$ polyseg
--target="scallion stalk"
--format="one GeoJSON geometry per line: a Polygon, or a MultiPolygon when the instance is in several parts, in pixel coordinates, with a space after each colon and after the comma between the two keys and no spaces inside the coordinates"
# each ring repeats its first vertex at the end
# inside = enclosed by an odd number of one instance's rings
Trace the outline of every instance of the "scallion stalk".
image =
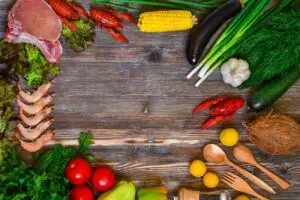
{"type": "MultiPolygon", "coordinates": [[[[237,44],[243,37],[247,31],[255,29],[253,26],[262,21],[269,16],[269,15],[279,11],[294,0],[283,0],[274,8],[267,10],[266,9],[270,2],[271,1],[260,1],[259,3],[251,5],[254,7],[250,13],[247,17],[241,18],[242,25],[237,28],[236,30],[232,29],[231,31],[236,34],[228,41],[229,35],[222,37],[220,41],[215,44],[212,49],[214,53],[207,54],[208,58],[205,58],[205,62],[202,61],[201,64],[203,66],[198,75],[201,79],[194,85],[198,87],[215,69],[216,69],[224,62],[230,57],[234,54],[234,50],[237,44]]],[[[228,31],[226,34],[230,33],[228,31]]]]}
{"type": "Polygon", "coordinates": [[[158,2],[142,0],[94,0],[93,2],[97,4],[98,3],[108,2],[111,3],[128,3],[144,5],[152,6],[165,7],[175,8],[179,8],[181,7],[175,4],[171,4],[163,2],[158,2]]]}
{"type": "Polygon", "coordinates": [[[213,68],[217,67],[223,63],[220,61],[218,61],[210,70],[208,73],[206,73],[204,77],[199,79],[195,84],[196,87],[198,87],[203,83],[206,78],[208,78],[209,75],[214,71],[213,68]]]}
{"type": "Polygon", "coordinates": [[[242,37],[248,29],[250,29],[257,21],[260,17],[267,6],[272,0],[264,0],[256,1],[252,0],[246,4],[246,8],[243,10],[233,19],[232,24],[227,27],[227,28],[217,41],[213,46],[209,52],[203,59],[195,68],[191,73],[196,73],[196,71],[200,70],[198,75],[201,79],[197,83],[198,86],[200,81],[201,84],[216,67],[216,63],[219,63],[225,61],[225,59],[220,59],[221,55],[226,54],[226,51],[233,47],[242,37]]]}
{"type": "Polygon", "coordinates": [[[219,45],[225,38],[229,37],[234,30],[237,26],[249,12],[255,2],[258,2],[255,0],[250,0],[247,4],[245,8],[244,8],[242,12],[241,12],[235,17],[233,19],[230,23],[226,29],[220,36],[216,42],[215,45],[219,45]]]}
{"type": "Polygon", "coordinates": [[[187,79],[189,79],[202,68],[207,61],[222,47],[226,45],[229,41],[234,35],[233,33],[236,29],[238,24],[240,24],[245,15],[249,12],[250,9],[257,0],[250,0],[242,11],[236,15],[228,26],[220,36],[218,39],[205,56],[187,75],[187,79]]]}
{"type": "Polygon", "coordinates": [[[167,8],[174,9],[180,9],[189,10],[194,13],[197,14],[203,14],[207,13],[206,9],[211,9],[216,8],[219,4],[220,3],[226,1],[224,0],[218,0],[198,2],[187,1],[179,0],[170,0],[163,2],[144,0],[94,0],[92,1],[96,4],[101,4],[110,5],[110,6],[124,9],[124,7],[122,7],[122,3],[128,3],[140,5],[150,6],[167,8]]]}
{"type": "Polygon", "coordinates": [[[244,9],[244,10],[239,13],[232,21],[225,30],[220,36],[213,46],[207,54],[201,61],[199,65],[199,69],[201,69],[204,64],[212,57],[214,56],[216,52],[217,52],[227,44],[234,36],[238,27],[238,25],[242,23],[242,21],[245,17],[250,12],[252,7],[253,7],[255,2],[258,2],[255,0],[253,0],[249,2],[248,3],[244,9]]]}
{"type": "Polygon", "coordinates": [[[118,3],[116,4],[123,3],[131,3],[143,5],[150,6],[162,7],[176,9],[186,9],[198,14],[202,14],[205,12],[196,9],[184,7],[181,5],[168,3],[162,2],[157,2],[142,0],[114,0],[110,1],[106,0],[94,0],[94,3],[98,4],[101,3],[118,3]]]}
{"type": "Polygon", "coordinates": [[[213,56],[208,59],[203,67],[200,71],[198,75],[202,79],[205,74],[216,61],[228,50],[232,47],[239,41],[249,28],[251,28],[257,21],[263,13],[263,11],[271,2],[271,0],[261,0],[255,5],[256,4],[253,5],[254,9],[246,16],[241,20],[241,22],[235,30],[231,31],[234,32],[227,36],[227,38],[232,38],[227,41],[226,40],[226,37],[223,41],[226,41],[226,42],[225,46],[224,44],[223,46],[224,42],[219,43],[219,45],[216,45],[217,50],[214,50],[217,52],[213,54],[213,56]]]}
{"type": "Polygon", "coordinates": [[[175,3],[180,4],[187,6],[193,7],[197,7],[209,9],[215,8],[217,5],[223,2],[225,2],[225,0],[217,2],[218,1],[202,1],[198,2],[190,1],[174,0],[167,0],[167,1],[175,3]]]}
{"type": "Polygon", "coordinates": [[[113,7],[126,10],[132,12],[137,12],[141,11],[139,9],[127,6],[125,6],[121,4],[107,2],[103,2],[102,4],[113,7]]]}

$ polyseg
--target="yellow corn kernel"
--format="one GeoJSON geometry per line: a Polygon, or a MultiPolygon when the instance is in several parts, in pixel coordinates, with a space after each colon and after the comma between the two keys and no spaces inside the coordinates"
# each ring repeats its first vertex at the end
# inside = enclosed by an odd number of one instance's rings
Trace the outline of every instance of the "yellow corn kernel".
{"type": "Polygon", "coordinates": [[[197,22],[196,16],[195,18],[190,11],[180,10],[170,10],[168,11],[160,11],[146,12],[141,14],[139,18],[138,25],[139,29],[143,32],[167,32],[184,30],[191,29],[197,22]]]}

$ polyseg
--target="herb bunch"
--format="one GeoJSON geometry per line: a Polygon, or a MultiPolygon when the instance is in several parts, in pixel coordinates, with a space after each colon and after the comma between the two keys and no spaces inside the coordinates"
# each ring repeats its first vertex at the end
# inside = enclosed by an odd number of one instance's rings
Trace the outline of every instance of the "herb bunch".
{"type": "Polygon", "coordinates": [[[24,161],[18,154],[18,147],[6,139],[0,141],[0,200],[46,200],[44,199],[53,200],[67,200],[71,187],[64,175],[65,167],[68,161],[75,157],[84,156],[90,160],[92,157],[84,155],[87,151],[92,143],[93,137],[91,133],[85,132],[82,132],[78,140],[79,144],[79,148],[71,147],[65,147],[61,145],[57,145],[53,148],[43,153],[39,153],[33,154],[34,160],[31,165],[24,161]]]}
{"type": "Polygon", "coordinates": [[[261,83],[280,75],[280,76],[288,73],[289,69],[296,66],[300,61],[300,39],[299,35],[300,29],[300,6],[298,9],[286,10],[280,12],[272,16],[256,27],[256,31],[250,33],[246,35],[244,40],[239,43],[237,53],[236,51],[236,56],[243,58],[248,61],[250,65],[251,75],[248,80],[243,83],[240,87],[242,89],[256,86],[261,83]]]}

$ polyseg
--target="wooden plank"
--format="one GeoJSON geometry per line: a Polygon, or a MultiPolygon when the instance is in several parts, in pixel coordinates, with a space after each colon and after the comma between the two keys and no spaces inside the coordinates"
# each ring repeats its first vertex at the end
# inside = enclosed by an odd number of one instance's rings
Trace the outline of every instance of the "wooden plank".
{"type": "MultiPolygon", "coordinates": [[[[124,34],[130,41],[130,45],[126,45],[115,42],[105,30],[98,30],[95,44],[84,52],[76,53],[69,49],[63,39],[64,54],[60,62],[62,73],[57,79],[52,90],[56,92],[54,117],[56,121],[53,127],[57,129],[55,139],[49,145],[60,143],[68,145],[74,145],[80,131],[91,130],[95,137],[95,144],[92,148],[91,152],[96,158],[94,165],[109,164],[113,166],[121,179],[133,180],[139,186],[153,186],[164,184],[170,189],[170,198],[180,186],[187,186],[205,190],[201,179],[192,178],[188,171],[188,164],[194,159],[203,159],[202,152],[203,146],[209,142],[218,143],[219,130],[224,127],[237,127],[241,133],[241,142],[250,146],[258,160],[276,173],[292,183],[292,187],[286,191],[282,191],[268,178],[252,167],[247,165],[243,166],[276,188],[278,195],[271,195],[270,199],[293,200],[298,200],[300,196],[300,160],[299,156],[284,157],[280,156],[272,156],[262,153],[249,142],[246,131],[242,126],[242,122],[252,119],[256,114],[244,108],[233,120],[208,130],[200,131],[199,126],[208,116],[207,112],[192,115],[190,110],[203,99],[220,94],[249,97],[249,92],[231,88],[223,83],[218,70],[199,88],[192,87],[196,79],[186,81],[185,76],[191,68],[185,58],[185,47],[187,32],[148,34],[139,32],[136,27],[126,24],[124,34]],[[148,113],[144,113],[146,104],[148,113]]],[[[300,82],[298,81],[273,107],[274,111],[290,114],[300,121],[300,82]]],[[[0,1],[0,37],[5,29],[7,8],[10,1],[0,1]]],[[[209,170],[215,171],[221,174],[231,168],[221,165],[208,164],[209,170]]],[[[231,148],[224,148],[232,160],[231,148]]],[[[79,0],[87,9],[90,2],[79,0]]],[[[221,184],[219,189],[228,189],[225,185],[221,184]]],[[[258,190],[267,196],[269,195],[258,190]]]]}

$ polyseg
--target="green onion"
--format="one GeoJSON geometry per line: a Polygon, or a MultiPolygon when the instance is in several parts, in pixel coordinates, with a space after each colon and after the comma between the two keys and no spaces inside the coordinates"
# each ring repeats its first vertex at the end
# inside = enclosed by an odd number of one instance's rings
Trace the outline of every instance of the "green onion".
{"type": "Polygon", "coordinates": [[[229,26],[225,30],[221,35],[207,54],[200,62],[187,76],[188,79],[199,70],[198,76],[200,77],[200,80],[194,85],[198,87],[215,69],[216,69],[224,62],[233,55],[235,51],[236,45],[243,37],[247,31],[252,31],[255,29],[255,25],[261,22],[271,14],[280,10],[294,0],[283,0],[277,5],[273,8],[267,9],[272,0],[250,0],[246,5],[244,9],[234,18],[229,26]]]}
{"type": "Polygon", "coordinates": [[[167,1],[180,4],[192,7],[197,7],[209,9],[216,7],[219,3],[225,2],[225,0],[221,1],[206,1],[194,2],[190,1],[174,0],[167,0],[167,1]]]}
{"type": "Polygon", "coordinates": [[[235,34],[237,28],[239,23],[241,23],[241,21],[248,13],[250,9],[256,1],[257,0],[249,0],[251,1],[247,3],[245,8],[237,15],[234,17],[232,21],[218,39],[215,43],[211,48],[207,54],[186,77],[189,79],[207,63],[205,62],[208,62],[210,58],[214,56],[214,55],[221,47],[226,46],[226,45],[235,34]]]}
{"type": "Polygon", "coordinates": [[[103,2],[102,4],[113,7],[120,9],[122,9],[126,10],[130,12],[140,12],[140,11],[139,9],[127,6],[125,6],[121,4],[107,2],[103,2]]]}
{"type": "Polygon", "coordinates": [[[216,8],[219,4],[225,1],[226,0],[217,0],[209,1],[209,0],[197,2],[178,0],[168,0],[164,2],[153,1],[145,0],[94,0],[92,1],[96,4],[100,4],[109,5],[113,7],[124,9],[126,9],[127,6],[122,5],[122,3],[128,3],[140,5],[150,6],[166,8],[175,9],[182,9],[189,10],[194,13],[197,14],[203,14],[207,13],[205,9],[212,9],[216,8]],[[203,10],[200,9],[202,8],[203,10]]]}
{"type": "Polygon", "coordinates": [[[144,5],[151,6],[165,7],[174,8],[180,8],[180,5],[167,3],[161,2],[155,2],[144,0],[133,0],[135,1],[131,0],[113,0],[113,2],[124,3],[131,3],[144,5]]]}
{"type": "MultiPolygon", "coordinates": [[[[111,3],[132,3],[144,5],[149,6],[163,7],[175,9],[183,9],[183,7],[181,5],[175,4],[166,3],[158,2],[154,2],[143,0],[115,0],[111,1],[105,0],[94,0],[94,3],[98,4],[101,3],[106,4],[111,3]]],[[[190,10],[195,13],[199,14],[203,14],[203,12],[199,10],[190,8],[184,8],[189,10],[190,10]]],[[[112,4],[110,5],[113,6],[112,4]]]]}
{"type": "MultiPolygon", "coordinates": [[[[225,34],[227,34],[221,42],[216,44],[216,46],[214,46],[212,50],[216,52],[217,53],[214,53],[213,57],[208,58],[208,59],[203,67],[198,74],[201,79],[210,68],[220,57],[220,56],[236,44],[237,42],[244,34],[256,21],[263,12],[267,5],[268,6],[271,1],[272,0],[261,0],[259,1],[251,7],[254,7],[251,12],[248,12],[250,13],[241,17],[240,25],[238,22],[237,27],[232,28],[234,29],[233,30],[225,31],[225,34]],[[229,32],[228,34],[226,33],[229,32]]],[[[247,14],[248,9],[245,9],[245,10],[247,14]]]]}

